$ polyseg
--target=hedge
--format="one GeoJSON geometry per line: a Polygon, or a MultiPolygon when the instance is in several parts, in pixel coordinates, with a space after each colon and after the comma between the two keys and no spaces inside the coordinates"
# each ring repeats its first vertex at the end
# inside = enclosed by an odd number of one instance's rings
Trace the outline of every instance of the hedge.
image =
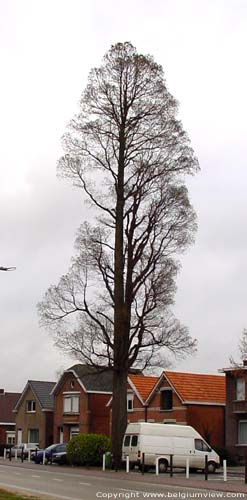
{"type": "Polygon", "coordinates": [[[103,453],[110,451],[110,440],[107,436],[96,434],[80,434],[72,437],[70,441],[67,446],[67,456],[70,463],[76,465],[101,465],[103,453]]]}

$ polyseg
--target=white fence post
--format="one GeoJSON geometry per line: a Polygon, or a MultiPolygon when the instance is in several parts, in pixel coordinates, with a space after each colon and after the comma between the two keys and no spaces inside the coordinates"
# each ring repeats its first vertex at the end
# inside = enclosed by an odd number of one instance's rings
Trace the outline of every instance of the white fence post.
{"type": "Polygon", "coordinates": [[[223,479],[226,483],[227,479],[227,461],[225,460],[223,460],[223,479]]]}
{"type": "Polygon", "coordinates": [[[31,449],[28,449],[28,462],[32,461],[31,460],[31,449]]]}
{"type": "Polygon", "coordinates": [[[104,452],[103,457],[103,461],[102,470],[105,471],[106,461],[106,456],[104,452]]]}
{"type": "Polygon", "coordinates": [[[6,460],[6,456],[8,456],[6,454],[7,450],[8,449],[4,448],[4,460],[6,460]]]}
{"type": "MultiPolygon", "coordinates": [[[[17,449],[15,449],[15,460],[17,460],[17,449]]],[[[10,451],[11,453],[11,450],[10,451]]]]}
{"type": "Polygon", "coordinates": [[[189,458],[186,458],[186,479],[189,479],[189,458]]]}
{"type": "Polygon", "coordinates": [[[45,463],[45,459],[46,457],[45,450],[43,450],[43,466],[45,463]]]}
{"type": "Polygon", "coordinates": [[[126,459],[126,473],[129,473],[129,457],[127,454],[126,459]]]}
{"type": "Polygon", "coordinates": [[[159,459],[157,456],[156,461],[156,475],[159,475],[159,459]]]}

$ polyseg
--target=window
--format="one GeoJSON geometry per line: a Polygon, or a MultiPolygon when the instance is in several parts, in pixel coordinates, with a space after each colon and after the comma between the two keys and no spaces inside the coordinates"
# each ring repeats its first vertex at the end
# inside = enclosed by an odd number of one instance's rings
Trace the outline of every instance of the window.
{"type": "Polygon", "coordinates": [[[137,446],[138,442],[138,436],[136,435],[132,435],[131,442],[131,446],[133,447],[137,446]]]}
{"type": "Polygon", "coordinates": [[[36,412],[36,401],[34,400],[28,400],[26,403],[26,411],[31,413],[36,412]]]}
{"type": "Polygon", "coordinates": [[[7,431],[6,436],[6,444],[13,445],[15,444],[15,432],[7,431]]]}
{"type": "Polygon", "coordinates": [[[78,435],[79,433],[79,426],[71,426],[70,429],[70,440],[74,435],[78,435]]]}
{"type": "Polygon", "coordinates": [[[236,381],[236,400],[245,400],[245,379],[241,378],[238,378],[236,381]]]}
{"type": "Polygon", "coordinates": [[[201,439],[195,439],[195,449],[199,451],[208,452],[212,451],[211,450],[209,446],[201,439]]]}
{"type": "Polygon", "coordinates": [[[162,390],[160,394],[160,409],[163,410],[172,410],[173,406],[173,395],[172,390],[168,389],[170,390],[162,390]]]}
{"type": "Polygon", "coordinates": [[[79,397],[78,395],[74,396],[72,395],[68,395],[70,396],[64,396],[64,413],[79,413],[79,397]]]}
{"type": "Polygon", "coordinates": [[[28,443],[37,443],[38,445],[39,441],[39,429],[29,429],[28,432],[28,443]]]}
{"type": "Polygon", "coordinates": [[[238,444],[247,444],[247,421],[239,421],[238,432],[238,444]]]}
{"type": "Polygon", "coordinates": [[[126,435],[125,438],[124,442],[124,446],[129,446],[130,444],[130,435],[126,435]]]}
{"type": "Polygon", "coordinates": [[[134,399],[134,395],[132,393],[128,393],[130,394],[127,394],[127,411],[133,411],[134,409],[133,405],[134,399]]]}

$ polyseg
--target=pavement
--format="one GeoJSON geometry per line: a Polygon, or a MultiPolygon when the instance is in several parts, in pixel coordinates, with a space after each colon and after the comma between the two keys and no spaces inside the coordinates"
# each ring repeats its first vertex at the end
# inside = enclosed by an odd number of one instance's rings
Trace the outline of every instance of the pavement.
{"type": "Polygon", "coordinates": [[[11,461],[0,458],[0,464],[5,465],[23,468],[30,468],[36,470],[41,467],[50,471],[59,469],[59,473],[72,474],[77,474],[81,472],[83,475],[94,476],[98,478],[108,476],[109,479],[122,479],[129,483],[137,481],[153,484],[165,485],[177,487],[191,488],[201,490],[219,491],[223,492],[232,493],[232,497],[237,498],[236,493],[244,493],[247,499],[247,484],[245,484],[245,471],[244,467],[227,467],[227,481],[224,481],[222,468],[214,474],[209,474],[206,481],[203,473],[194,473],[187,479],[185,475],[185,470],[175,470],[172,478],[169,472],[157,476],[154,472],[148,472],[143,474],[136,470],[132,471],[128,474],[123,470],[118,471],[110,470],[102,471],[102,469],[93,467],[88,468],[84,467],[62,466],[55,465],[49,466],[32,464],[26,461],[22,462],[13,460],[11,461]]]}

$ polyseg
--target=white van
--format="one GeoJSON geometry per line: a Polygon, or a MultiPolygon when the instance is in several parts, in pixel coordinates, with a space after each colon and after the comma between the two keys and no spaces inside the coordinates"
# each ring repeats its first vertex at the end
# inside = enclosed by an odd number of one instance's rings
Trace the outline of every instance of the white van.
{"type": "Polygon", "coordinates": [[[130,467],[137,465],[141,468],[142,454],[145,453],[145,467],[155,466],[157,457],[159,457],[159,471],[165,473],[170,464],[170,455],[173,455],[173,467],[186,467],[186,459],[189,459],[189,468],[204,470],[205,464],[205,456],[208,455],[208,472],[213,473],[216,469],[220,467],[220,457],[206,442],[201,436],[193,427],[185,425],[163,424],[143,422],[132,423],[128,424],[123,441],[122,454],[122,460],[126,462],[126,456],[129,456],[130,467]]]}

